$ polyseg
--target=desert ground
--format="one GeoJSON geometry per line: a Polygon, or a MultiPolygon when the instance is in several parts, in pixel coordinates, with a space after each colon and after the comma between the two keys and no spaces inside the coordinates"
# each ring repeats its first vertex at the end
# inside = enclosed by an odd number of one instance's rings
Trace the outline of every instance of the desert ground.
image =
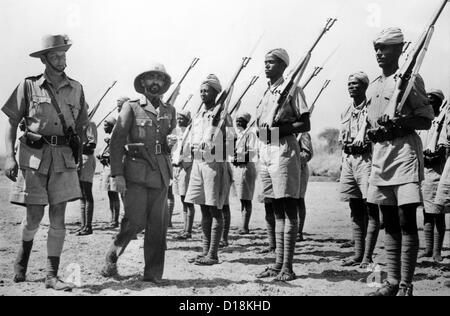
{"type": "MultiPolygon", "coordinates": [[[[240,208],[235,197],[231,199],[232,215],[230,246],[220,251],[220,264],[209,267],[203,267],[188,263],[187,259],[201,251],[201,232],[197,227],[192,240],[178,241],[173,238],[182,228],[182,214],[179,202],[177,198],[173,219],[174,227],[169,229],[165,270],[162,283],[158,285],[142,282],[143,262],[143,235],[138,235],[138,239],[132,242],[119,262],[120,277],[113,279],[104,279],[99,273],[108,247],[117,231],[101,229],[110,219],[106,192],[100,190],[100,177],[97,173],[94,183],[95,210],[94,219],[94,235],[79,237],[68,233],[61,262],[61,277],[76,282],[78,286],[72,293],[62,293],[44,289],[46,255],[46,237],[48,226],[47,214],[37,235],[28,271],[28,283],[13,284],[13,264],[20,240],[20,226],[25,208],[13,206],[8,202],[11,182],[2,175],[0,180],[0,295],[73,295],[77,296],[98,295],[145,295],[166,296],[191,295],[212,296],[234,296],[251,295],[262,296],[363,295],[373,290],[380,278],[385,276],[383,269],[383,244],[384,232],[381,232],[374,260],[377,265],[372,272],[353,267],[345,268],[340,266],[340,261],[352,255],[352,248],[341,248],[351,237],[349,211],[345,203],[339,202],[337,182],[310,182],[307,197],[307,219],[305,227],[305,241],[297,244],[294,262],[294,269],[298,279],[288,283],[274,282],[270,279],[258,280],[254,275],[274,261],[274,255],[257,255],[257,250],[265,246],[266,242],[263,205],[255,202],[251,225],[251,234],[242,237],[237,234],[240,221],[240,208]]],[[[447,234],[444,247],[444,263],[434,264],[431,259],[420,259],[416,270],[415,283],[415,295],[421,296],[428,295],[436,296],[450,295],[450,289],[444,287],[443,283],[450,278],[450,273],[441,269],[450,266],[449,236],[447,234]]],[[[78,201],[68,204],[67,219],[67,231],[74,231],[79,216],[78,201]]],[[[422,248],[423,244],[422,215],[418,215],[422,248]]],[[[196,224],[200,222],[200,212],[197,207],[196,224]]]]}

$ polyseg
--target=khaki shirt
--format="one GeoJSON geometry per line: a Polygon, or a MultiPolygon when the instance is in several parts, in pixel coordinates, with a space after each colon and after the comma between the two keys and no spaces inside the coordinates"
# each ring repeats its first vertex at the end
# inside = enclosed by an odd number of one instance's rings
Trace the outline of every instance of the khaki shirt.
{"type": "Polygon", "coordinates": [[[240,128],[236,128],[236,137],[237,135],[235,152],[236,152],[239,162],[245,162],[245,155],[248,151],[249,155],[249,161],[254,163],[257,158],[257,152],[258,140],[257,136],[254,132],[250,130],[244,134],[245,130],[240,128]]]}
{"type": "MultiPolygon", "coordinates": [[[[84,96],[82,85],[78,82],[64,75],[64,79],[58,87],[54,87],[47,77],[45,73],[35,77],[28,77],[24,82],[20,83],[3,107],[2,110],[12,121],[18,124],[22,119],[26,117],[27,125],[29,131],[42,135],[50,136],[54,135],[59,136],[63,136],[64,134],[61,122],[54,107],[51,103],[51,99],[47,89],[52,89],[65,120],[68,127],[71,127],[81,135],[82,130],[89,123],[88,118],[87,107],[84,96]]],[[[64,146],[54,146],[46,145],[41,149],[34,149],[27,146],[21,140],[18,151],[20,168],[37,170],[43,174],[47,174],[50,168],[56,172],[63,172],[76,167],[70,147],[64,146]]]]}
{"type": "Polygon", "coordinates": [[[354,102],[350,103],[346,110],[341,114],[341,129],[340,133],[339,140],[342,144],[348,144],[352,143],[357,136],[363,126],[364,123],[367,118],[367,99],[361,105],[355,106],[354,102]]]}
{"type": "MultiPolygon", "coordinates": [[[[373,149],[372,168],[371,175],[369,180],[370,184],[378,186],[388,186],[419,182],[424,179],[423,158],[423,150],[421,141],[418,135],[414,134],[381,143],[374,144],[373,149]]],[[[384,113],[395,88],[397,78],[393,75],[388,77],[381,76],[374,81],[370,86],[368,92],[368,111],[367,118],[368,122],[372,128],[379,128],[377,121],[384,113]]],[[[433,109],[429,103],[422,78],[418,76],[415,82],[405,105],[402,110],[402,115],[423,117],[432,121],[434,117],[433,109]]]]}
{"type": "Polygon", "coordinates": [[[277,82],[272,85],[269,82],[269,86],[260,102],[260,105],[257,112],[257,126],[259,127],[264,124],[271,126],[273,121],[277,121],[279,125],[281,125],[298,121],[301,115],[309,112],[303,92],[299,87],[296,90],[292,99],[288,102],[274,115],[274,111],[277,105],[285,84],[286,84],[285,80],[282,76],[277,82]]]}
{"type": "MultiPolygon", "coordinates": [[[[191,147],[196,148],[203,143],[210,144],[212,136],[218,128],[212,125],[214,116],[216,113],[218,105],[213,108],[208,110],[203,107],[199,113],[193,118],[192,123],[192,127],[191,132],[189,136],[189,143],[191,147]]],[[[234,139],[234,134],[233,123],[230,115],[227,113],[226,121],[223,127],[222,134],[224,138],[226,147],[224,147],[224,153],[226,148],[231,145],[234,139]]]]}
{"type": "MultiPolygon", "coordinates": [[[[430,130],[424,131],[418,131],[418,135],[420,136],[422,143],[424,151],[425,150],[430,146],[432,141],[433,141],[433,137],[437,130],[439,126],[438,118],[435,118],[432,123],[432,128],[431,126],[430,130]]],[[[437,148],[438,147],[443,146],[449,147],[448,146],[447,132],[446,129],[445,122],[448,118],[445,118],[444,123],[439,133],[437,140],[436,147],[436,148],[431,149],[433,153],[437,148]]]]}
{"type": "Polygon", "coordinates": [[[111,162],[111,176],[124,175],[127,180],[155,188],[162,187],[162,185],[168,186],[172,175],[172,167],[170,159],[170,150],[167,141],[167,136],[171,134],[176,125],[176,111],[174,107],[160,101],[160,105],[156,109],[148,100],[146,104],[140,104],[139,101],[129,101],[124,103],[117,122],[112,133],[110,144],[111,162]],[[154,162],[150,165],[145,161],[138,161],[134,159],[130,159],[126,160],[124,165],[125,147],[126,143],[143,143],[147,148],[147,152],[150,158],[154,162]],[[131,160],[137,163],[130,164],[131,160]]]}

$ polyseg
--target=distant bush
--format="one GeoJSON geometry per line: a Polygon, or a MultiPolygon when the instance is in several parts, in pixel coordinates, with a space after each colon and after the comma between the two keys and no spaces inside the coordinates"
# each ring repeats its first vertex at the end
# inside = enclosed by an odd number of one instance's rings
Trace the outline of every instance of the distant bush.
{"type": "Polygon", "coordinates": [[[310,161],[309,166],[310,172],[312,176],[323,176],[335,178],[339,178],[340,176],[342,160],[340,143],[338,142],[339,130],[332,128],[327,128],[318,135],[318,139],[313,139],[314,155],[312,160],[310,161]]]}

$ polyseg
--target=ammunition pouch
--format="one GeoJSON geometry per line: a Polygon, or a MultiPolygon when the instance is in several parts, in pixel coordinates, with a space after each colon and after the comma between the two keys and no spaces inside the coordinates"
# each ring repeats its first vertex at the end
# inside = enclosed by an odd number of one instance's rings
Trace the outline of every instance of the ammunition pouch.
{"type": "Polygon", "coordinates": [[[389,127],[381,127],[377,129],[372,129],[367,132],[367,135],[370,141],[374,143],[381,143],[387,141],[391,141],[395,139],[404,137],[410,135],[414,134],[414,130],[394,125],[395,126],[389,127]]]}
{"type": "Polygon", "coordinates": [[[350,155],[362,155],[371,153],[371,146],[370,144],[366,144],[362,146],[355,146],[350,144],[346,144],[343,146],[343,150],[345,154],[350,155]]]}

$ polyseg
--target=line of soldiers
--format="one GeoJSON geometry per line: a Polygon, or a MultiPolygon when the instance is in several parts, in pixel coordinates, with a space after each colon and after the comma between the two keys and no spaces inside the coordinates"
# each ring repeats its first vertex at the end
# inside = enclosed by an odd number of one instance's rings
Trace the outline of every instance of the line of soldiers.
{"type": "MultiPolygon", "coordinates": [[[[118,119],[109,118],[104,123],[105,132],[112,133],[106,148],[98,158],[104,166],[104,188],[108,191],[113,227],[117,226],[121,194],[125,212],[118,233],[108,251],[102,273],[106,278],[118,275],[117,261],[136,234],[144,230],[144,281],[159,283],[163,275],[167,232],[172,211],[168,201],[171,179],[174,193],[180,197],[183,205],[184,228],[178,239],[191,239],[196,204],[200,206],[202,217],[203,246],[202,253],[188,261],[200,266],[219,264],[219,246],[227,246],[230,221],[230,193],[232,185],[241,203],[242,221],[241,234],[248,234],[257,173],[261,184],[260,200],[264,203],[269,246],[260,253],[275,252],[275,263],[256,274],[256,278],[273,278],[278,281],[294,281],[293,260],[296,241],[301,241],[306,212],[304,201],[309,174],[307,166],[313,154],[310,132],[310,115],[303,91],[297,87],[292,97],[274,112],[286,83],[284,73],[290,63],[289,55],[283,48],[268,51],[265,57],[265,73],[270,82],[257,108],[255,133],[250,127],[251,117],[247,112],[237,115],[235,129],[233,120],[216,101],[223,88],[217,76],[210,75],[200,84],[201,108],[193,117],[189,112],[177,112],[173,106],[162,101],[162,97],[171,85],[171,78],[162,64],[155,64],[135,78],[134,89],[145,97],[145,101],[122,99],[118,119]]],[[[443,237],[442,214],[450,199],[449,159],[444,169],[445,153],[450,136],[449,115],[440,137],[446,141],[435,150],[425,151],[427,173],[424,181],[424,162],[423,145],[415,130],[429,130],[443,100],[442,93],[430,92],[431,106],[419,75],[400,116],[392,118],[383,114],[392,95],[404,40],[400,28],[390,28],[383,31],[373,42],[382,75],[370,84],[367,75],[361,72],[352,74],[348,81],[349,92],[353,101],[342,117],[343,166],[341,180],[341,196],[350,205],[356,256],[344,262],[345,266],[359,265],[366,268],[371,262],[380,227],[380,209],[386,233],[385,242],[388,279],[372,296],[413,295],[412,283],[419,245],[416,214],[424,196],[426,215],[427,257],[432,253],[439,262],[443,237]],[[438,231],[437,239],[431,238],[434,225],[438,231]]],[[[46,69],[42,75],[28,78],[18,86],[1,110],[8,116],[6,175],[16,183],[11,198],[12,203],[26,206],[27,214],[23,223],[22,242],[14,267],[14,282],[24,282],[34,238],[43,215],[45,205],[49,205],[50,225],[47,244],[48,257],[46,287],[58,290],[71,290],[74,286],[58,278],[58,270],[65,237],[65,211],[67,202],[82,198],[82,222],[79,235],[92,234],[92,177],[84,177],[77,169],[79,153],[83,153],[82,166],[88,174],[94,169],[93,150],[97,142],[96,133],[90,130],[82,85],[65,75],[66,51],[72,46],[67,37],[57,35],[44,37],[43,48],[30,56],[40,58],[46,69]],[[17,163],[14,149],[18,123],[25,118],[25,133],[19,140],[17,163]]]]}

